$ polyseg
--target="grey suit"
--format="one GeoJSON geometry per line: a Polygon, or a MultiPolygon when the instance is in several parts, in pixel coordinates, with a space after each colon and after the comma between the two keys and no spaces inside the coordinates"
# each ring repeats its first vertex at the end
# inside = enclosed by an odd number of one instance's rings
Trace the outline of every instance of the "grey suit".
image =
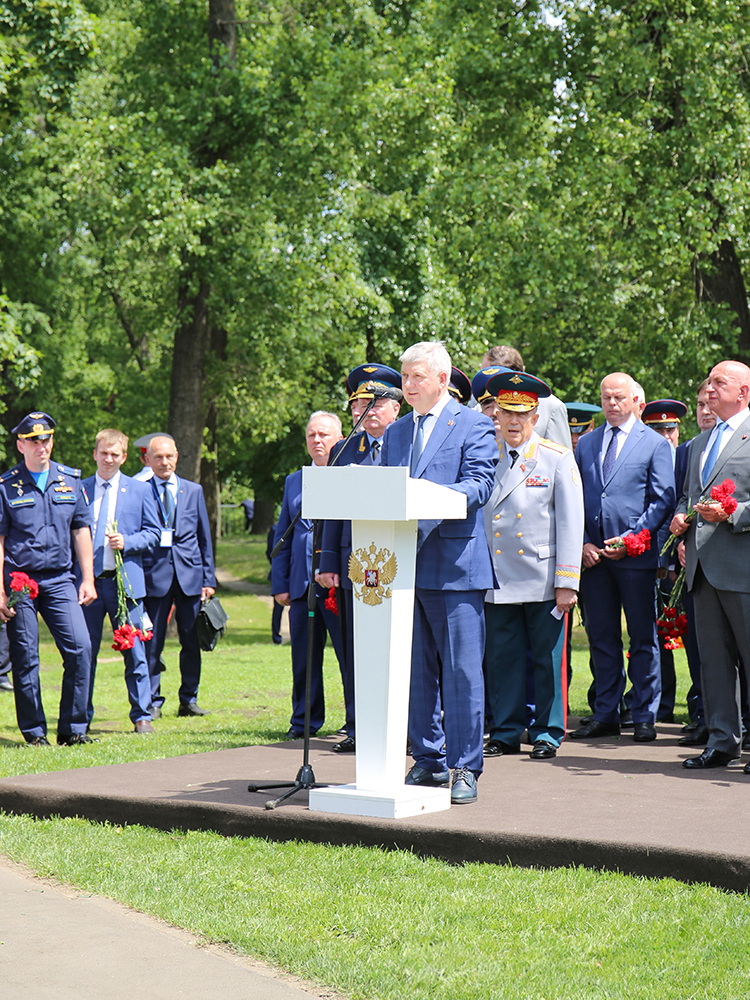
{"type": "Polygon", "coordinates": [[[686,548],[686,580],[694,598],[697,637],[701,656],[701,674],[707,726],[710,732],[708,748],[740,756],[741,724],[738,691],[738,655],[744,665],[746,676],[750,675],[750,416],[734,432],[720,454],[704,489],[701,484],[700,463],[711,433],[706,431],[690,443],[689,464],[683,494],[676,512],[684,513],[715,485],[728,478],[734,481],[738,506],[730,521],[711,524],[695,513],[684,537],[686,548]]]}
{"type": "Polygon", "coordinates": [[[568,411],[563,401],[553,394],[539,399],[537,408],[539,417],[534,431],[541,437],[550,440],[572,450],[572,442],[568,418],[568,411]]]}

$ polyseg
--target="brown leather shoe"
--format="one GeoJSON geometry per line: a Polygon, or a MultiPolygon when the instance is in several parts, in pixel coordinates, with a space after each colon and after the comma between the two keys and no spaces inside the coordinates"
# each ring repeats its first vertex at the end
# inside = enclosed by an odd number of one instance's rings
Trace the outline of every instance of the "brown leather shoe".
{"type": "Polygon", "coordinates": [[[134,727],[134,732],[143,735],[152,734],[156,731],[150,721],[146,719],[141,719],[135,722],[134,727]]]}

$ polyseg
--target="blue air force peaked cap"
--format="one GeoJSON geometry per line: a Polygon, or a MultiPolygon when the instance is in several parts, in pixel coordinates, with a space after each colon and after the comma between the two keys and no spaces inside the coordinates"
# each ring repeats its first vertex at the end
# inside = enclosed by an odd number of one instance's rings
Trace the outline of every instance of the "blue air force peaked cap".
{"type": "Polygon", "coordinates": [[[377,363],[366,363],[357,367],[350,372],[346,380],[346,389],[350,402],[355,399],[388,398],[401,400],[401,374],[388,366],[377,363]]]}
{"type": "Polygon", "coordinates": [[[450,379],[448,387],[449,393],[461,403],[466,405],[471,397],[472,393],[472,385],[467,375],[460,369],[455,366],[452,366],[450,379]]]}
{"type": "Polygon", "coordinates": [[[477,402],[481,403],[490,398],[493,394],[487,390],[487,386],[491,377],[502,372],[510,372],[513,370],[503,366],[493,365],[482,369],[473,377],[471,384],[472,392],[477,402]]]}
{"type": "Polygon", "coordinates": [[[53,436],[56,423],[48,414],[40,411],[36,411],[29,414],[22,419],[16,427],[11,430],[12,434],[17,436],[22,439],[40,439],[45,440],[53,436]]]}
{"type": "Polygon", "coordinates": [[[646,404],[642,416],[643,423],[653,427],[659,427],[667,429],[677,427],[687,411],[687,406],[683,403],[676,400],[665,399],[652,401],[646,404]]]}
{"type": "Polygon", "coordinates": [[[487,383],[487,392],[496,398],[498,407],[513,412],[528,412],[537,406],[539,398],[551,396],[551,389],[544,381],[528,373],[508,370],[490,376],[487,383]]]}
{"type": "Polygon", "coordinates": [[[597,405],[580,402],[565,402],[568,413],[568,422],[571,433],[580,433],[583,429],[591,424],[596,414],[601,412],[601,407],[597,405]]]}

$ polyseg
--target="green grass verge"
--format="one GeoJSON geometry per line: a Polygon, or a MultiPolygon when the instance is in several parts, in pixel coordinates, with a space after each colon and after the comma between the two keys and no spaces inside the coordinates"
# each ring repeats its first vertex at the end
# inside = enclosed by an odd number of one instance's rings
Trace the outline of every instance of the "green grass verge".
{"type": "Polygon", "coordinates": [[[256,585],[269,585],[268,580],[269,564],[266,558],[266,536],[254,536],[245,534],[220,539],[217,545],[216,559],[217,565],[237,578],[256,585]]]}
{"type": "MultiPolygon", "coordinates": [[[[227,838],[205,833],[167,833],[139,827],[122,828],[76,820],[35,821],[26,817],[3,816],[0,826],[0,851],[42,874],[115,899],[214,941],[224,943],[356,997],[444,1000],[596,1000],[600,998],[742,1000],[750,994],[746,955],[750,932],[750,899],[705,887],[580,870],[530,871],[490,865],[453,866],[399,852],[227,838]]],[[[0,695],[0,776],[162,757],[280,740],[289,726],[290,648],[273,646],[270,639],[270,609],[260,597],[222,593],[222,600],[231,617],[228,636],[205,660],[200,700],[213,714],[199,719],[177,720],[177,642],[167,642],[166,711],[153,738],[132,735],[120,656],[104,646],[97,676],[95,733],[101,741],[88,748],[26,749],[16,727],[12,696],[0,695]]],[[[585,713],[589,671],[585,635],[575,629],[570,713],[585,713]]],[[[53,732],[61,676],[58,654],[45,634],[41,647],[43,694],[53,732]]],[[[325,732],[335,731],[344,718],[336,659],[329,653],[325,666],[328,715],[325,732]]],[[[230,539],[234,575],[246,578],[262,569],[256,540],[230,539]]],[[[678,719],[687,717],[684,701],[688,680],[684,654],[678,654],[678,719]]]]}
{"type": "Polygon", "coordinates": [[[93,825],[79,820],[36,821],[6,816],[0,826],[0,851],[31,866],[37,872],[113,898],[219,943],[239,949],[356,998],[391,1000],[652,1000],[739,1000],[750,995],[747,948],[750,937],[750,900],[703,886],[686,886],[670,880],[640,880],[614,874],[596,874],[584,869],[539,871],[473,864],[458,867],[400,852],[223,838],[210,833],[165,833],[143,828],[93,825]]]}

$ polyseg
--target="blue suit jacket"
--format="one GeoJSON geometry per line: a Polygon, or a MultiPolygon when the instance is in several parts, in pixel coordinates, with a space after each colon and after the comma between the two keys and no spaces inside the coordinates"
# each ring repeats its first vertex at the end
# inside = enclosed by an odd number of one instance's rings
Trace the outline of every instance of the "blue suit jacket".
{"type": "MultiPolygon", "coordinates": [[[[172,548],[164,548],[159,545],[144,554],[143,559],[147,597],[165,597],[175,579],[186,596],[200,596],[202,587],[216,587],[210,529],[203,491],[201,485],[179,478],[175,514],[175,522],[172,548]]],[[[156,498],[155,485],[161,481],[154,477],[145,484],[150,488],[158,510],[161,524],[161,511],[156,498]]]]}
{"type": "Polygon", "coordinates": [[[676,504],[675,481],[672,459],[672,445],[655,431],[636,421],[623,446],[608,480],[603,483],[600,462],[605,424],[579,438],[575,457],[581,473],[584,497],[585,517],[584,543],[588,541],[601,548],[605,539],[649,529],[652,537],[651,548],[641,555],[611,562],[612,567],[632,569],[657,568],[659,552],[657,535],[660,528],[672,514],[676,504]]]}
{"type": "MultiPolygon", "coordinates": [[[[440,414],[415,471],[415,478],[421,478],[453,488],[467,496],[467,519],[426,520],[419,522],[417,549],[416,586],[423,589],[440,590],[480,590],[493,588],[493,575],[482,510],[492,491],[499,453],[492,421],[486,416],[451,399],[440,414]]],[[[413,414],[408,414],[389,426],[384,434],[381,465],[409,466],[414,430],[413,414]]]]}
{"type": "MultiPolygon", "coordinates": [[[[155,499],[149,484],[138,481],[121,473],[114,518],[117,522],[117,529],[124,537],[123,561],[129,598],[139,600],[146,595],[146,589],[142,561],[143,554],[157,545],[160,538],[159,518],[155,499]]],[[[96,476],[92,476],[82,481],[90,507],[94,507],[96,476]]],[[[80,585],[80,569],[76,565],[76,581],[80,585]]]]}
{"type": "MultiPolygon", "coordinates": [[[[352,549],[351,538],[351,521],[326,520],[323,525],[319,572],[324,573],[336,573],[340,575],[342,588],[351,589],[351,581],[348,575],[349,557],[352,549]]],[[[333,447],[329,456],[329,465],[333,464],[334,457],[341,453],[334,464],[338,467],[364,463],[370,454],[367,435],[362,431],[350,439],[346,444],[338,443],[333,447]]]]}
{"type": "MultiPolygon", "coordinates": [[[[313,521],[301,517],[297,522],[290,537],[272,562],[271,571],[271,594],[289,593],[292,601],[306,596],[309,583],[313,541],[313,521]]],[[[300,469],[286,477],[281,509],[276,528],[274,544],[276,544],[301,508],[302,488],[302,470],[300,469]]],[[[321,588],[316,587],[316,591],[319,596],[325,593],[321,588]]]]}

